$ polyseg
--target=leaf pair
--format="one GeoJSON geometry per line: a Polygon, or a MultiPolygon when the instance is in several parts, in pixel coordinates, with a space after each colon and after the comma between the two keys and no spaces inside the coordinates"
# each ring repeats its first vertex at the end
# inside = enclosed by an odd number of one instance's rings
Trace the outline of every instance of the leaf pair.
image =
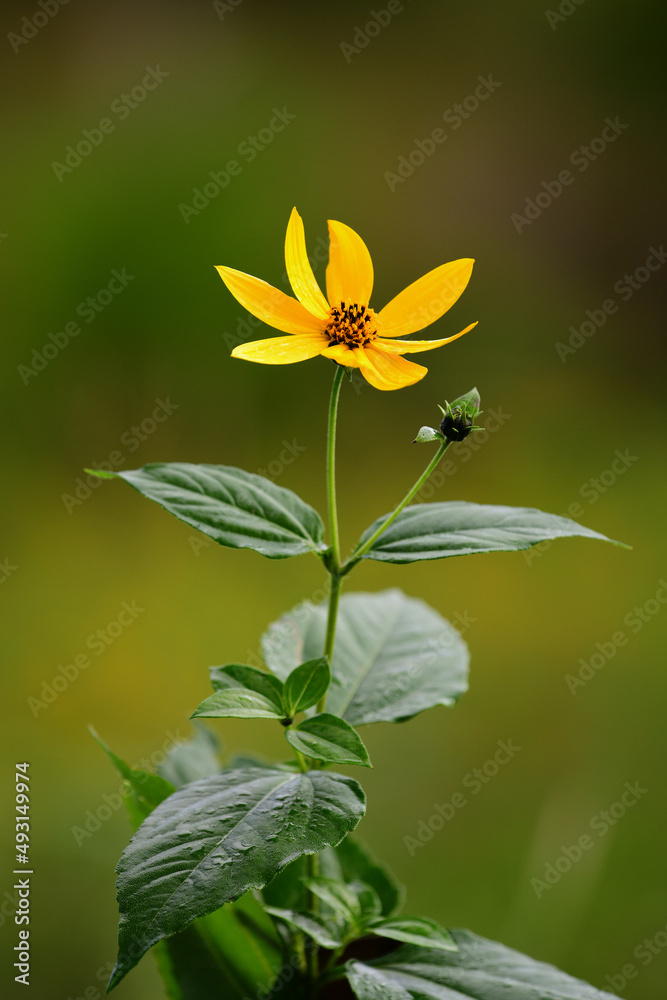
{"type": "Polygon", "coordinates": [[[293,719],[298,714],[314,706],[326,694],[331,678],[328,661],[323,657],[311,659],[292,670],[283,682],[275,676],[247,665],[235,664],[212,668],[211,677],[215,692],[195,709],[193,717],[219,718],[224,717],[277,719],[290,728],[285,731],[286,738],[293,748],[307,756],[326,763],[371,766],[367,751],[360,737],[348,722],[333,714],[321,713],[308,718],[292,728],[293,719]]]}
{"type": "Polygon", "coordinates": [[[382,915],[382,902],[373,888],[364,882],[346,882],[321,876],[302,879],[309,892],[318,898],[320,904],[318,913],[267,907],[269,913],[309,936],[320,946],[332,950],[342,950],[354,941],[368,935],[377,936],[427,947],[456,951],[456,945],[449,934],[435,922],[419,917],[388,917],[382,915]]]}
{"type": "MultiPolygon", "coordinates": [[[[293,492],[259,475],[230,466],[182,463],[153,463],[139,469],[110,473],[86,470],[103,478],[120,478],[178,518],[222,545],[237,548],[250,548],[269,558],[284,558],[310,552],[321,557],[327,553],[322,519],[316,511],[293,492]]],[[[483,505],[459,501],[421,504],[405,508],[390,526],[364,554],[362,558],[401,563],[482,552],[520,550],[556,537],[579,536],[609,541],[606,537],[569,519],[530,508],[483,505]]],[[[362,536],[357,549],[361,548],[390,515],[384,515],[373,523],[362,536]]]]}
{"type": "Polygon", "coordinates": [[[271,718],[281,720],[290,720],[297,714],[315,705],[327,691],[331,680],[329,665],[327,659],[319,656],[297,666],[284,681],[266,672],[248,665],[234,664],[211,668],[211,679],[215,693],[199,705],[192,717],[271,718]]]}

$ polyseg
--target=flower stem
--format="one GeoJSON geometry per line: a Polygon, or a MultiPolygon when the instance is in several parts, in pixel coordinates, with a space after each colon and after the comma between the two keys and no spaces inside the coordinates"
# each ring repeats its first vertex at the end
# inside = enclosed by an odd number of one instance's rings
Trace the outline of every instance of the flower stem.
{"type": "Polygon", "coordinates": [[[378,539],[396,519],[402,511],[412,500],[426,482],[439,463],[451,442],[443,441],[435,455],[422,474],[395,509],[363,544],[357,546],[346,563],[341,569],[341,575],[348,573],[372,547],[378,539]]]}
{"type": "MultiPolygon", "coordinates": [[[[337,617],[342,581],[340,570],[340,542],[338,524],[335,469],[336,426],[339,396],[345,369],[337,365],[332,386],[329,409],[327,449],[327,486],[329,530],[331,545],[327,569],[330,574],[327,625],[323,655],[331,662],[334,648],[337,617]]],[[[326,705],[326,692],[316,707],[318,713],[324,712],[326,705]]]]}
{"type": "Polygon", "coordinates": [[[339,395],[345,370],[342,366],[337,365],[332,387],[330,399],[328,425],[327,458],[327,488],[329,527],[331,543],[331,560],[333,571],[338,572],[340,565],[340,547],[336,496],[335,463],[336,427],[339,395]]]}

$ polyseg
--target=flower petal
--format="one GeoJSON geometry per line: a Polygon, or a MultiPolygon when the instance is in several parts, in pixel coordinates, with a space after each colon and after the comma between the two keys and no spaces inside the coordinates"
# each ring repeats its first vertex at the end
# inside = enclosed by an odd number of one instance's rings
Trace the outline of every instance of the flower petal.
{"type": "Polygon", "coordinates": [[[376,388],[382,390],[393,390],[414,384],[425,376],[427,372],[426,368],[409,361],[395,354],[385,353],[381,348],[367,347],[358,350],[357,355],[361,372],[368,382],[376,388]]]}
{"type": "Polygon", "coordinates": [[[326,348],[321,352],[323,356],[333,360],[344,366],[355,368],[359,367],[358,354],[358,350],[356,351],[343,344],[335,344],[326,348]]]}
{"type": "Polygon", "coordinates": [[[321,335],[298,334],[293,336],[269,338],[264,340],[245,343],[235,348],[232,352],[233,357],[265,364],[289,364],[309,359],[322,353],[322,349],[327,346],[327,339],[321,335]]]}
{"type": "Polygon", "coordinates": [[[392,353],[401,354],[412,353],[430,350],[442,346],[455,340],[462,336],[476,326],[478,322],[474,322],[458,333],[450,337],[438,340],[428,341],[424,340],[406,341],[398,339],[386,340],[380,337],[375,343],[379,346],[381,345],[383,349],[392,353]]]}
{"type": "Polygon", "coordinates": [[[458,299],[467,285],[471,275],[474,259],[464,258],[443,265],[431,271],[406,288],[381,310],[378,316],[381,323],[383,336],[391,337],[408,335],[429,325],[442,316],[458,299]]]}
{"type": "Polygon", "coordinates": [[[342,301],[368,305],[373,287],[373,266],[369,251],[362,240],[351,228],[339,222],[328,220],[330,242],[329,259],[326,275],[327,296],[331,305],[339,305],[342,301]]]}
{"type": "Polygon", "coordinates": [[[260,279],[228,267],[218,266],[216,268],[230,292],[248,311],[269,325],[290,334],[322,333],[324,326],[322,320],[312,315],[301,303],[260,279]]]}
{"type": "Polygon", "coordinates": [[[303,222],[295,207],[291,214],[287,229],[285,245],[285,257],[287,273],[293,290],[297,298],[309,312],[321,319],[327,319],[329,312],[329,306],[315,278],[307,255],[303,222]]]}

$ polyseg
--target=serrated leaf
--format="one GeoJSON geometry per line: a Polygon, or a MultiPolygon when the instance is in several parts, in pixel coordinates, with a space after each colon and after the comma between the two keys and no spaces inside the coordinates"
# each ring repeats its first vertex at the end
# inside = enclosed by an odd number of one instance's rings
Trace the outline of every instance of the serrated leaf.
{"type": "Polygon", "coordinates": [[[366,805],[362,789],[353,779],[319,770],[295,775],[278,769],[249,768],[227,771],[190,784],[174,793],[146,819],[124,852],[118,866],[117,890],[120,913],[119,956],[108,988],[114,987],[153,944],[182,930],[201,917],[254,888],[261,888],[294,859],[336,845],[360,821],[366,805]]]}
{"type": "Polygon", "coordinates": [[[161,803],[176,791],[174,785],[163,777],[143,770],[133,768],[119,756],[112,751],[109,747],[98,735],[93,728],[89,726],[89,730],[98,744],[106,754],[119,775],[126,781],[127,792],[125,798],[125,803],[132,825],[136,829],[147,816],[161,803]]]}
{"type": "Polygon", "coordinates": [[[328,689],[331,679],[331,675],[327,658],[322,657],[307,661],[294,669],[285,680],[283,693],[286,710],[286,714],[291,717],[313,706],[321,699],[328,689]]]}
{"type": "Polygon", "coordinates": [[[211,668],[211,678],[215,693],[203,701],[194,712],[192,717],[221,717],[282,719],[287,714],[284,709],[282,695],[282,683],[276,678],[265,672],[244,664],[229,664],[224,666],[211,668]]]}
{"type": "Polygon", "coordinates": [[[285,737],[292,746],[306,756],[328,763],[353,764],[368,767],[372,766],[366,749],[361,739],[354,729],[340,717],[329,713],[321,713],[305,720],[294,729],[285,729],[285,737]]]}
{"type": "Polygon", "coordinates": [[[195,723],[194,735],[188,740],[177,744],[170,749],[164,761],[158,768],[159,774],[178,788],[188,783],[220,772],[221,768],[219,757],[219,744],[214,734],[201,723],[195,723]]]}
{"type": "Polygon", "coordinates": [[[222,545],[237,548],[250,548],[269,558],[283,558],[309,552],[322,553],[326,551],[323,523],[318,513],[291,491],[261,476],[228,466],[182,463],[154,463],[135,470],[124,470],[114,474],[147,498],[157,503],[180,520],[195,528],[222,545]]]}
{"type": "MultiPolygon", "coordinates": [[[[407,719],[435,705],[452,705],[467,688],[469,654],[465,643],[456,630],[434,610],[420,600],[408,597],[399,590],[393,589],[374,594],[357,593],[343,595],[340,602],[336,640],[331,668],[332,681],[327,700],[327,708],[353,725],[407,719]]],[[[270,626],[262,640],[265,662],[278,677],[286,677],[296,664],[317,654],[323,647],[327,615],[326,606],[304,602],[270,626]]]]}
{"type": "MultiPolygon", "coordinates": [[[[513,551],[526,549],[540,542],[561,537],[577,536],[602,540],[627,547],[570,519],[531,508],[488,505],[457,501],[451,502],[425,503],[406,507],[364,556],[364,558],[395,563],[408,563],[416,561],[496,551],[513,551]]],[[[359,540],[360,547],[382,525],[389,515],[384,515],[371,525],[359,540]]]]}
{"type": "Polygon", "coordinates": [[[443,1000],[449,997],[476,1000],[580,1000],[614,1000],[613,995],[595,988],[564,973],[552,966],[532,959],[501,944],[487,940],[465,930],[453,930],[452,936],[459,950],[455,952],[406,946],[378,960],[365,963],[351,960],[346,966],[346,975],[358,1000],[443,1000]]]}
{"type": "Polygon", "coordinates": [[[457,946],[450,933],[435,922],[426,918],[405,916],[371,922],[367,928],[375,935],[410,944],[450,951],[457,951],[457,946]]]}

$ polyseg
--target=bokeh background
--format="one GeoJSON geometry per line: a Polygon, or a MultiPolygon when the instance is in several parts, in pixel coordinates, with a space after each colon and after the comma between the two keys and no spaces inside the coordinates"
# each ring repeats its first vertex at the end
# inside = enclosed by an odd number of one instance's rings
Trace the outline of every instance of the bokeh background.
{"type": "MultiPolygon", "coordinates": [[[[409,887],[408,909],[506,942],[628,998],[662,999],[667,972],[664,828],[665,608],[667,562],[664,544],[663,273],[645,264],[664,239],[663,12],[661,3],[450,3],[328,4],[92,2],[5,3],[2,8],[4,121],[0,239],[7,300],[1,396],[4,458],[0,601],[3,617],[2,730],[4,823],[0,887],[3,948],[13,948],[13,762],[30,760],[33,786],[33,994],[49,1000],[96,1000],[115,950],[114,865],[129,835],[122,809],[86,829],[119,783],[86,729],[90,723],[133,764],[189,733],[188,714],[208,692],[207,666],[250,657],[266,624],[323,584],[316,559],[269,561],[249,552],[193,546],[194,533],[118,483],[87,489],[83,467],[106,462],[129,468],[154,460],[210,461],[261,470],[323,508],[323,438],[332,365],[323,359],[275,369],[229,359],[233,345],[261,334],[221,284],[212,265],[226,263],[282,285],[284,229],[293,204],[304,216],[309,246],[323,259],[327,217],[347,222],[363,236],[375,260],[377,307],[430,268],[463,255],[477,258],[473,279],[459,303],[424,336],[443,337],[478,319],[474,333],[424,358],[430,373],[419,385],[394,394],[345,385],[340,423],[340,502],[345,543],[399,498],[423,466],[427,450],[409,446],[419,425],[437,422],[436,404],[477,385],[494,427],[432,497],[530,505],[560,513],[579,503],[581,522],[634,546],[631,552],[597,542],[564,540],[540,552],[358,569],[355,590],[401,586],[462,626],[472,653],[471,689],[454,710],[436,709],[403,726],[364,730],[376,768],[363,776],[370,806],[359,832],[409,887]],[[411,851],[408,842],[495,752],[500,739],[522,749],[427,842],[411,851]],[[641,798],[547,891],[531,885],[620,798],[627,782],[641,787],[641,798]],[[124,601],[144,610],[99,656],[86,645],[88,637],[117,619],[124,601]],[[47,705],[48,687],[84,651],[92,663],[47,705]],[[65,157],[104,118],[113,125],[80,161],[65,157]],[[597,652],[599,670],[573,693],[566,682],[597,652]],[[117,294],[105,293],[114,271],[132,276],[117,294]],[[607,119],[618,122],[613,141],[598,143],[607,119]],[[556,197],[555,179],[568,168],[573,179],[556,197]],[[623,647],[608,644],[619,629],[629,638],[623,647]],[[137,92],[150,69],[155,89],[137,92]],[[605,300],[617,308],[600,323],[605,300]],[[447,138],[428,145],[434,128],[447,138]]],[[[267,723],[212,724],[229,752],[254,747],[267,754],[283,754],[282,738],[267,723]]],[[[149,956],[116,990],[120,1000],[163,996],[149,956]]],[[[2,970],[2,996],[26,995],[12,981],[11,958],[2,970]]]]}

